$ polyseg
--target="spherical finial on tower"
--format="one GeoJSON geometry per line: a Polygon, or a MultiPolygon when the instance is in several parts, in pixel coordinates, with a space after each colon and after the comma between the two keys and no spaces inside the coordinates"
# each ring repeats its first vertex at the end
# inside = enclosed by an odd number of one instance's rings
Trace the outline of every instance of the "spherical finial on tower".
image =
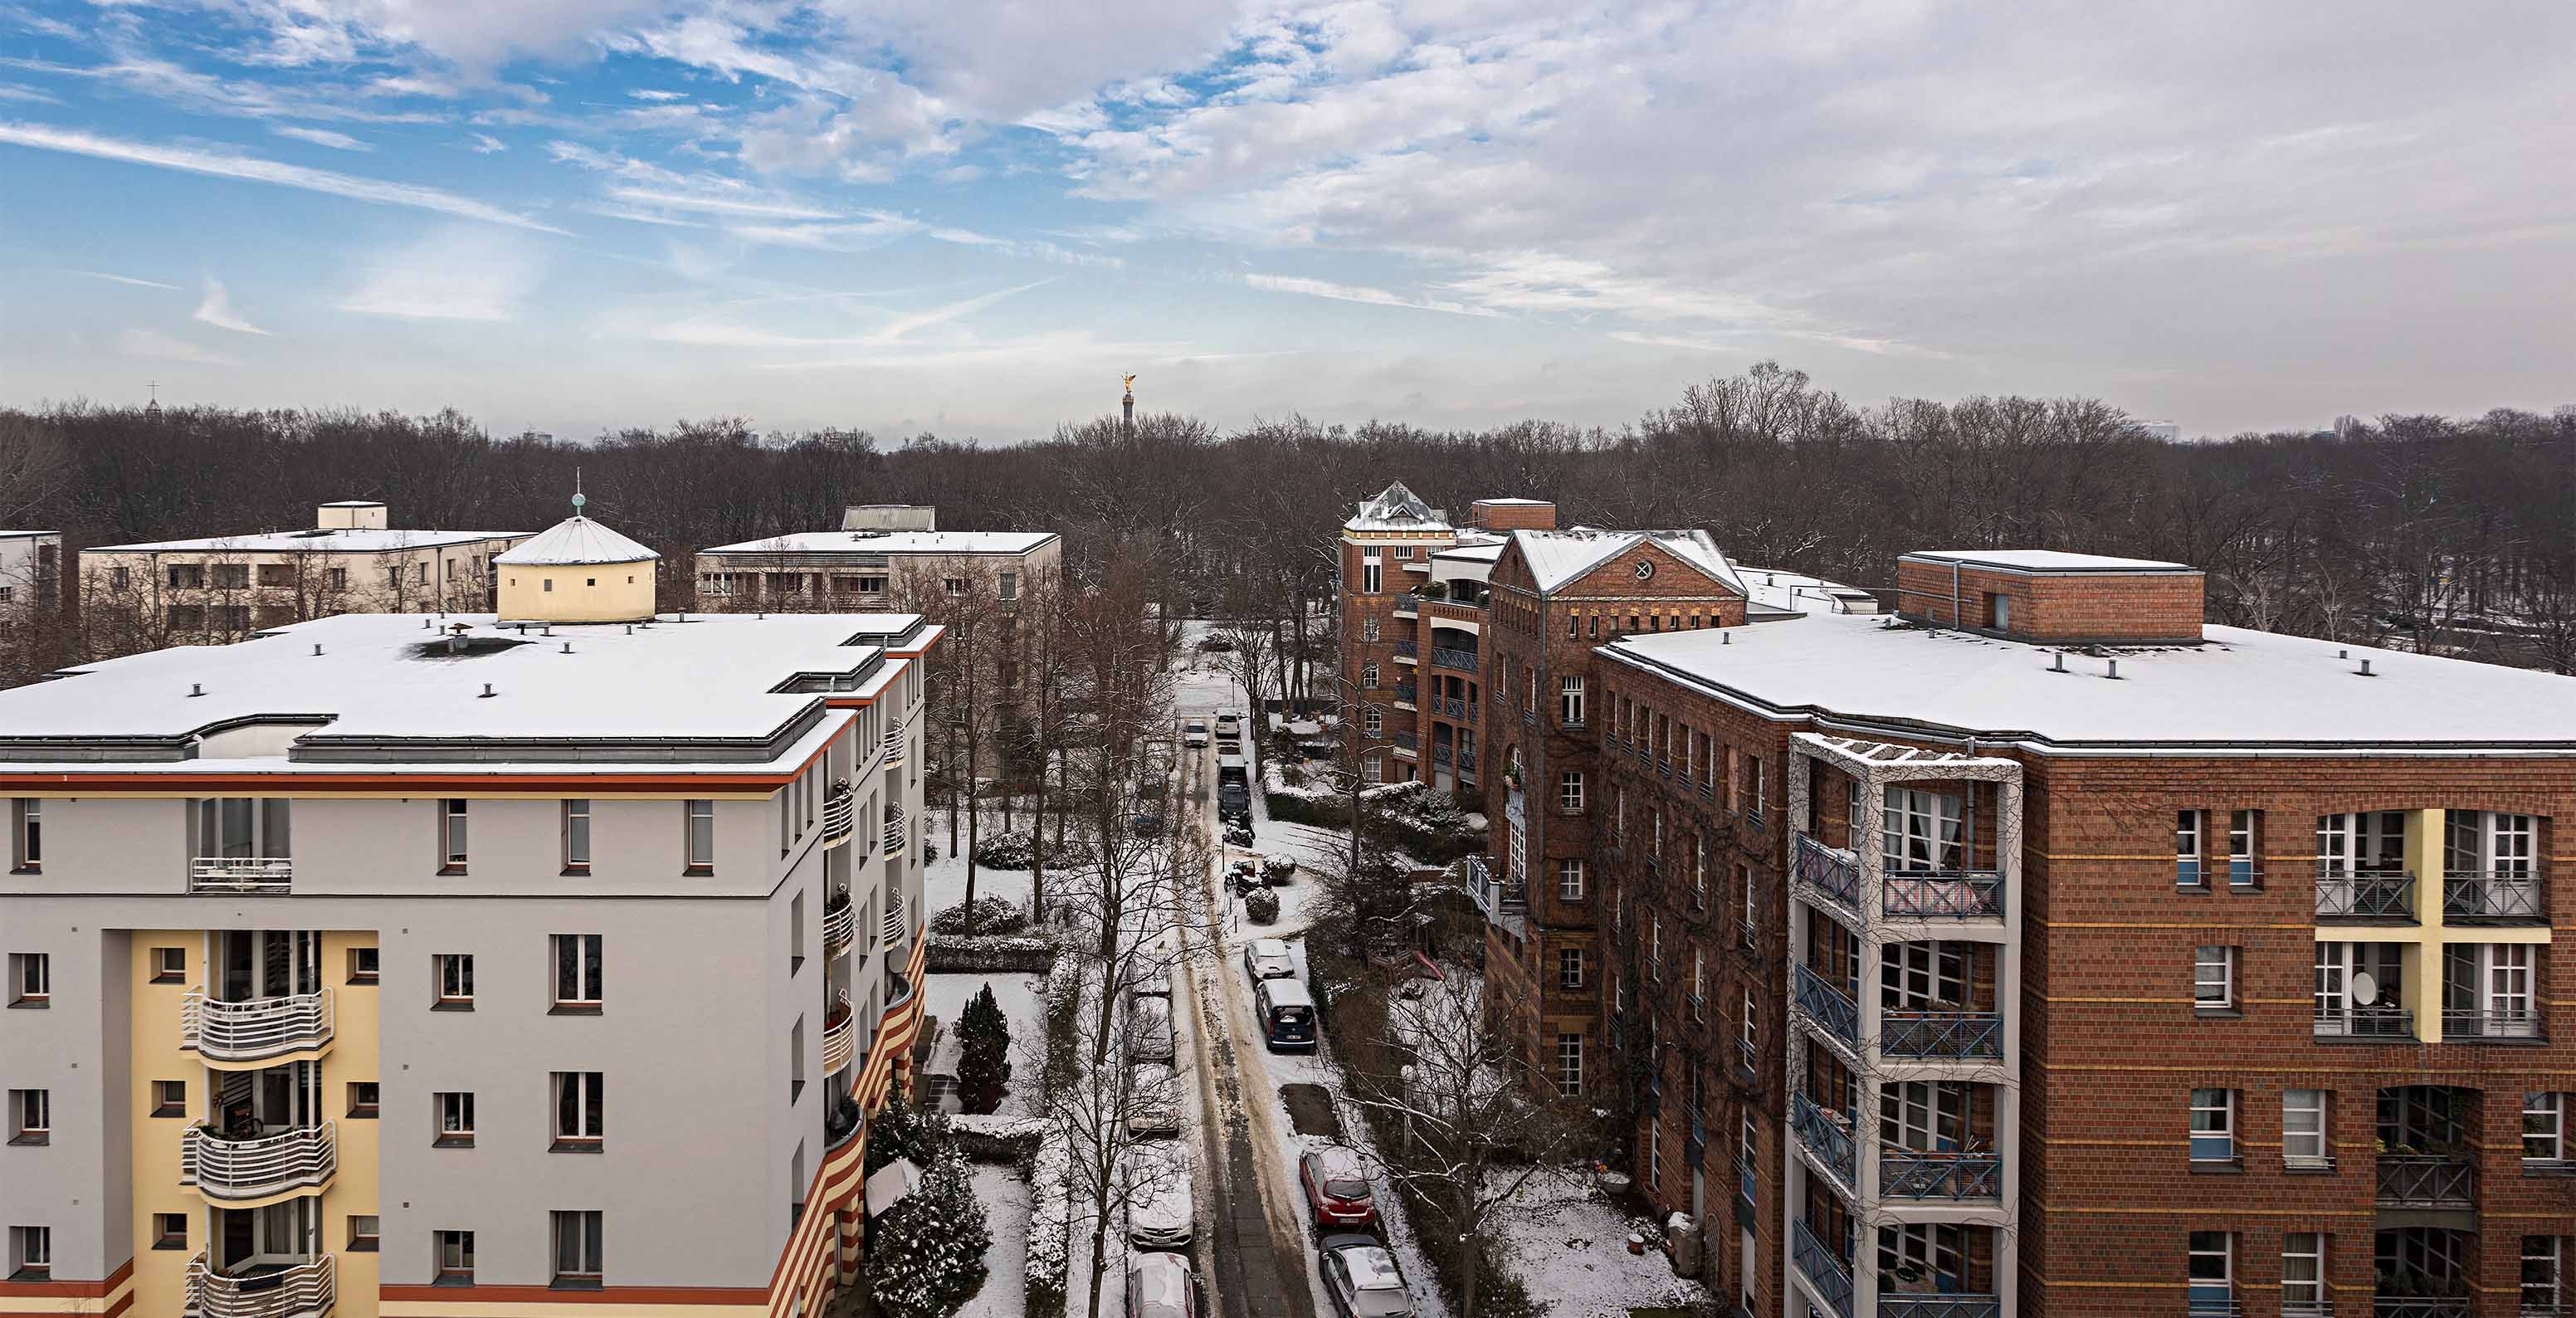
{"type": "Polygon", "coordinates": [[[576,492],[571,501],[576,514],[578,516],[586,504],[586,497],[582,493],[576,492]]]}

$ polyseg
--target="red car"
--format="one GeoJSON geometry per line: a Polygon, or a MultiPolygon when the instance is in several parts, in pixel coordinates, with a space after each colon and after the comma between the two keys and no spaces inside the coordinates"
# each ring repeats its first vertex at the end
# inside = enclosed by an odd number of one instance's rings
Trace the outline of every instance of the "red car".
{"type": "Polygon", "coordinates": [[[1358,1226],[1373,1227],[1377,1220],[1372,1190],[1359,1157],[1349,1149],[1333,1146],[1307,1151],[1300,1159],[1300,1182],[1318,1228],[1358,1226]]]}

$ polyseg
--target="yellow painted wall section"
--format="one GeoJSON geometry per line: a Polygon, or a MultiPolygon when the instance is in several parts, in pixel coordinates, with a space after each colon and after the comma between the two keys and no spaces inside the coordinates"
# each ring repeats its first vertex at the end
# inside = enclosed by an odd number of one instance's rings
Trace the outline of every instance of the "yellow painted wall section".
{"type": "Polygon", "coordinates": [[[348,1117],[348,1087],[351,1082],[380,1082],[379,987],[348,982],[351,949],[379,946],[376,931],[324,931],[321,958],[323,982],[334,990],[335,1047],[322,1064],[322,1112],[336,1123],[338,1172],[321,1202],[323,1246],[335,1255],[337,1318],[379,1318],[380,1254],[348,1250],[350,1216],[380,1216],[380,1120],[348,1117]]]}
{"type": "Polygon", "coordinates": [[[496,570],[500,578],[497,594],[498,616],[506,620],[555,621],[574,623],[633,621],[654,616],[656,565],[654,561],[613,564],[501,565],[496,570]]]}
{"type": "Polygon", "coordinates": [[[200,930],[133,932],[128,940],[131,1014],[129,1024],[132,1194],[135,1298],[133,1314],[180,1314],[184,1305],[186,1265],[196,1250],[206,1247],[209,1219],[206,1202],[197,1191],[180,1183],[182,1132],[207,1109],[206,1072],[201,1060],[180,1048],[182,995],[204,979],[206,967],[206,935],[200,930]],[[153,1117],[155,1081],[180,1079],[187,1084],[187,1117],[153,1117]],[[186,1248],[156,1249],[155,1217],[160,1214],[181,1214],[187,1224],[186,1248]],[[175,946],[183,951],[186,973],[172,982],[154,983],[154,948],[175,946]]]}

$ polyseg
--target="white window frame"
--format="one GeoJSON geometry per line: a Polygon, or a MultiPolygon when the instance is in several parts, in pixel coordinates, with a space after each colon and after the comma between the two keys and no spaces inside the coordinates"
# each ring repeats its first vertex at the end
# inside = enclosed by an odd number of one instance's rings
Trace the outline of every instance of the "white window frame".
{"type": "Polygon", "coordinates": [[[2195,1087],[2190,1094],[2189,1160],[2196,1163],[2213,1164],[2234,1163],[2237,1159],[2237,1125],[2236,1120],[2237,1092],[2231,1089],[2195,1087]],[[2223,1156],[2208,1156],[2204,1151],[2204,1141],[2212,1141],[2209,1147],[2214,1150],[2214,1141],[2221,1136],[2226,1140],[2223,1156]],[[2205,1130],[2203,1124],[2205,1116],[2209,1123],[2205,1130]]]}
{"type": "Polygon", "coordinates": [[[1944,941],[1912,941],[1881,943],[1881,994],[1883,1007],[1901,1010],[1931,1010],[1939,1004],[1966,1004],[1971,953],[1969,945],[1944,941]]]}
{"type": "Polygon", "coordinates": [[[1586,862],[1577,858],[1564,858],[1557,862],[1559,899],[1565,901],[1579,901],[1584,898],[1586,888],[1584,867],[1586,862]]]}
{"type": "Polygon", "coordinates": [[[2555,1314],[2560,1312],[2565,1292],[2565,1271],[2566,1237],[2559,1234],[2523,1235],[2521,1239],[2520,1302],[2521,1312],[2528,1314],[2555,1314]],[[2535,1280],[2535,1272],[2544,1274],[2535,1280]]]}
{"type": "Polygon", "coordinates": [[[2233,1234],[2222,1231],[2193,1231],[2187,1239],[2186,1302],[2196,1313],[2200,1305],[2221,1305],[2233,1302],[2233,1234]],[[2218,1262],[2218,1276],[2206,1278],[2195,1275],[2193,1268],[2199,1261],[2214,1257],[2218,1262]],[[2214,1250],[2204,1243],[2213,1236],[2218,1244],[2214,1250]]]}
{"type": "Polygon", "coordinates": [[[475,1134],[474,1096],[473,1091],[439,1091],[434,1096],[438,1137],[443,1140],[472,1140],[475,1134]]]}
{"type": "Polygon", "coordinates": [[[604,981],[604,936],[599,934],[556,934],[552,936],[554,956],[553,1002],[556,1007],[597,1008],[603,1004],[602,989],[604,981]],[[568,970],[574,996],[564,995],[568,970]]]}
{"type": "Polygon", "coordinates": [[[2255,853],[2256,819],[2258,812],[2250,809],[2239,809],[2231,811],[2229,839],[2229,879],[2231,887],[2249,887],[2259,882],[2260,868],[2255,853]]]}
{"type": "Polygon", "coordinates": [[[1884,872],[1956,872],[1964,868],[1964,798],[1914,787],[1890,786],[1884,788],[1880,845],[1884,872]]]}
{"type": "Polygon", "coordinates": [[[10,1137],[12,1143],[42,1144],[49,1141],[51,1127],[50,1118],[50,1090],[41,1088],[11,1090],[10,1137]]]}
{"type": "Polygon", "coordinates": [[[592,802],[586,798],[565,798],[562,803],[561,812],[562,822],[563,868],[568,872],[588,872],[592,859],[592,802]]]}
{"type": "Polygon", "coordinates": [[[2325,1280],[2327,1237],[2321,1232],[2289,1232],[2284,1235],[2282,1262],[2282,1304],[2284,1313],[2323,1313],[2327,1296],[2325,1280]]]}
{"type": "Polygon", "coordinates": [[[2175,831],[2176,881],[2178,887],[2205,888],[2209,882],[2204,861],[2207,830],[2207,811],[2198,809],[2177,810],[2175,831]]]}
{"type": "Polygon", "coordinates": [[[1584,1060],[1583,1038],[1579,1033],[1560,1033],[1557,1037],[1557,1078],[1560,1095],[1571,1096],[1581,1093],[1584,1076],[1584,1060]]]}
{"type": "Polygon", "coordinates": [[[1559,947],[1558,952],[1558,987],[1563,990],[1573,991],[1583,989],[1585,981],[1585,970],[1583,949],[1579,947],[1559,947]]]}
{"type": "Polygon", "coordinates": [[[470,858],[470,801],[465,798],[444,798],[439,803],[440,819],[441,864],[444,869],[461,872],[467,868],[470,858]]]}
{"type": "Polygon", "coordinates": [[[1563,770],[1560,774],[1558,809],[1570,813],[1582,811],[1585,803],[1585,785],[1582,770],[1563,770]]]}
{"type": "Polygon", "coordinates": [[[604,1141],[604,1073],[596,1071],[559,1071],[551,1073],[549,1122],[553,1141],[557,1146],[596,1148],[604,1141]],[[568,1100],[571,1108],[570,1118],[572,1129],[566,1130],[568,1100]]]}
{"type": "Polygon", "coordinates": [[[2555,1091],[2526,1091],[2522,1105],[2522,1160],[2528,1167],[2551,1168],[2565,1165],[2569,1161],[2567,1146],[2567,1113],[2572,1104],[2567,1093],[2555,1091]]]}
{"type": "Polygon", "coordinates": [[[10,1277],[29,1280],[45,1280],[51,1277],[51,1235],[49,1226],[25,1225],[10,1227],[11,1246],[10,1277]]]}
{"type": "Polygon", "coordinates": [[[50,1004],[50,953],[21,953],[12,955],[15,982],[11,986],[13,1003],[31,1005],[50,1004]]]}
{"type": "Polygon", "coordinates": [[[13,868],[20,872],[35,873],[42,869],[42,798],[25,797],[13,799],[12,822],[13,868]]]}
{"type": "Polygon", "coordinates": [[[605,1216],[600,1210],[555,1210],[550,1212],[550,1266],[553,1283],[560,1286],[588,1287],[602,1284],[604,1256],[601,1239],[605,1216]],[[582,1266],[571,1269],[564,1268],[568,1243],[582,1266]]]}
{"type": "Polygon", "coordinates": [[[2235,1008],[2236,964],[2238,949],[2230,945],[2202,945],[2195,948],[2194,975],[2194,1004],[2196,1010],[2230,1010],[2235,1008]]]}
{"type": "Polygon", "coordinates": [[[1361,684],[1364,689],[1376,689],[1381,687],[1379,666],[1373,662],[1362,664],[1361,671],[1361,684]]]}
{"type": "Polygon", "coordinates": [[[2285,1168],[2296,1170],[2327,1170],[2333,1167],[2330,1134],[2330,1090],[2293,1088],[2283,1090],[2283,1160],[2285,1168]]]}
{"type": "Polygon", "coordinates": [[[440,953],[433,956],[434,1002],[441,1007],[471,1007],[475,1002],[473,953],[440,953]]]}
{"type": "Polygon", "coordinates": [[[715,849],[713,799],[684,799],[684,864],[690,872],[710,872],[714,869],[715,849]]]}
{"type": "Polygon", "coordinates": [[[1577,728],[1585,725],[1585,679],[1580,675],[1565,676],[1560,679],[1560,725],[1569,728],[1577,728]]]}

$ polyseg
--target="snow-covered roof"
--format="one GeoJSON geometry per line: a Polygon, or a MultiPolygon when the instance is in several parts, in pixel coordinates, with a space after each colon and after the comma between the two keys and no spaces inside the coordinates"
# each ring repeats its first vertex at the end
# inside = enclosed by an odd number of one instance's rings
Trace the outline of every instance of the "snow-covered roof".
{"type": "Polygon", "coordinates": [[[1748,603],[1776,612],[1793,613],[1821,612],[1874,614],[1881,611],[1876,596],[1869,591],[1809,574],[1739,564],[1736,571],[1748,590],[1748,603]]]}
{"type": "Polygon", "coordinates": [[[1952,630],[1892,624],[1889,618],[1814,613],[1755,626],[1632,635],[1598,649],[1602,655],[1770,713],[1830,713],[1844,730],[1857,723],[1901,735],[1908,728],[2065,750],[2138,747],[2547,748],[2576,751],[2576,677],[2212,625],[2199,646],[2143,647],[2064,655],[2065,672],[2052,671],[2051,648],[1952,630]],[[2109,656],[2117,658],[2118,678],[2107,677],[2109,656]],[[2375,676],[2358,672],[2367,658],[2375,676]]]}
{"type": "Polygon", "coordinates": [[[659,559],[659,553],[600,522],[576,513],[494,559],[501,566],[538,566],[633,563],[659,559]]]}
{"type": "Polygon", "coordinates": [[[1353,517],[1345,525],[1345,530],[1357,532],[1384,531],[1445,531],[1451,528],[1443,512],[1428,505],[1401,482],[1392,483],[1376,497],[1361,504],[1353,517]]]}
{"type": "Polygon", "coordinates": [[[515,539],[528,535],[523,531],[416,530],[390,529],[334,529],[260,533],[100,546],[83,552],[379,553],[515,539]]]}
{"type": "Polygon", "coordinates": [[[957,531],[935,532],[870,532],[828,531],[792,533],[701,550],[699,554],[964,555],[987,554],[1023,555],[1060,538],[1053,532],[957,531]]]}
{"type": "Polygon", "coordinates": [[[1932,550],[1906,553],[1903,560],[1977,567],[2032,574],[2157,573],[2195,573],[2199,570],[2182,563],[2046,550],[1932,550]]]}
{"type": "Polygon", "coordinates": [[[1432,554],[1431,558],[1470,561],[1490,564],[1498,560],[1508,542],[1499,538],[1493,538],[1482,542],[1470,543],[1463,539],[1457,547],[1438,550],[1432,554]]]}
{"type": "Polygon", "coordinates": [[[10,539],[58,536],[60,532],[39,530],[0,530],[0,538],[10,539]]]}
{"type": "Polygon", "coordinates": [[[1649,541],[1743,594],[1745,587],[1735,568],[1704,530],[1615,531],[1585,526],[1559,530],[1521,530],[1513,532],[1513,542],[1519,546],[1541,593],[1552,591],[1630,549],[1649,541]]]}
{"type": "Polygon", "coordinates": [[[1524,497],[1497,497],[1477,500],[1479,504],[1489,506],[1549,506],[1550,501],[1524,497]]]}
{"type": "Polygon", "coordinates": [[[381,500],[339,500],[322,503],[318,507],[335,508],[368,508],[385,506],[381,500]]]}
{"type": "MultiPolygon", "coordinates": [[[[810,687],[778,689],[803,674],[857,675],[834,697],[867,698],[900,673],[901,662],[877,662],[890,644],[914,650],[936,634],[914,614],[811,614],[663,616],[652,624],[499,628],[491,615],[345,614],[282,627],[234,644],[178,647],[84,665],[46,682],[0,692],[0,771],[207,773],[219,760],[170,758],[170,743],[238,724],[277,724],[293,734],[295,772],[371,771],[441,759],[440,771],[523,771],[528,763],[574,762],[586,773],[632,759],[657,772],[686,772],[754,752],[820,698],[810,687]],[[663,748],[673,741],[723,743],[730,754],[663,748]],[[442,643],[456,624],[468,626],[466,652],[449,652],[442,643]],[[306,758],[328,746],[331,759],[306,758]]],[[[277,772],[288,766],[273,752],[243,770],[277,772]]]]}

